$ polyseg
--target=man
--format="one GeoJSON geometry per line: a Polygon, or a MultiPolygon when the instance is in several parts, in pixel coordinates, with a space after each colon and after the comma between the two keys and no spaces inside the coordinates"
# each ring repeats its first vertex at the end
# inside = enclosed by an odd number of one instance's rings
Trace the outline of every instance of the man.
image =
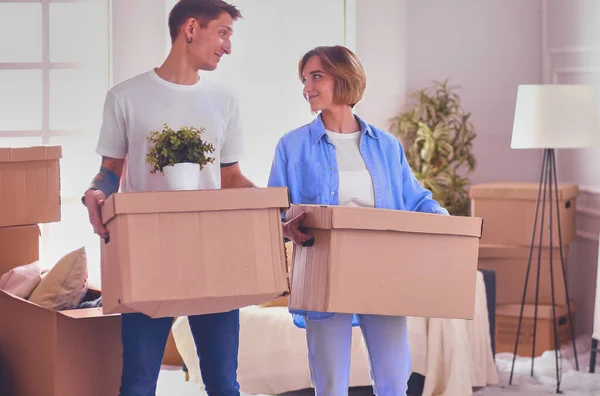
{"type": "MultiPolygon", "coordinates": [[[[237,8],[221,0],[180,0],[170,12],[169,21],[172,49],[163,64],[159,67],[120,83],[110,89],[106,96],[102,125],[96,152],[103,157],[101,168],[83,197],[94,232],[107,239],[108,233],[101,220],[100,207],[108,196],[121,188],[123,192],[140,192],[163,189],[164,178],[160,173],[151,174],[145,159],[147,152],[147,137],[152,130],[161,130],[165,122],[174,129],[183,126],[205,127],[204,139],[213,144],[215,161],[205,166],[201,173],[201,188],[208,189],[247,187],[254,186],[240,171],[238,161],[242,153],[242,137],[240,116],[236,100],[224,89],[198,75],[199,70],[212,71],[216,68],[223,55],[230,54],[233,23],[242,16],[237,8]]],[[[154,396],[163,354],[173,318],[152,319],[142,314],[121,314],[123,354],[123,367],[120,391],[121,396],[154,396]]],[[[190,316],[189,321],[198,352],[203,379],[208,395],[240,395],[236,376],[239,335],[239,310],[225,313],[190,316]]]]}

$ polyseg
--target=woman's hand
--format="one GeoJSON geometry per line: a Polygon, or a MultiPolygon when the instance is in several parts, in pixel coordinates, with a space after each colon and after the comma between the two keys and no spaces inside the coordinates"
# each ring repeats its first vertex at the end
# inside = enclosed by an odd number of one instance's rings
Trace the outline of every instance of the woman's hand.
{"type": "Polygon", "coordinates": [[[312,246],[314,243],[314,237],[305,233],[301,231],[302,223],[307,213],[303,212],[292,219],[288,221],[283,224],[283,233],[284,237],[290,240],[295,244],[301,246],[312,246]]]}

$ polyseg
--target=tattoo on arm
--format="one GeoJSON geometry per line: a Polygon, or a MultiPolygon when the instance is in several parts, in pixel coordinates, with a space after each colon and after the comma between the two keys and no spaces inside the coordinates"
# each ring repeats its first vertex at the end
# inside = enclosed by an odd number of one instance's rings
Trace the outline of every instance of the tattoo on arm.
{"type": "Polygon", "coordinates": [[[117,159],[105,157],[102,157],[102,163],[99,171],[90,184],[90,188],[104,192],[105,196],[107,197],[118,191],[120,183],[120,176],[121,170],[117,159]]]}
{"type": "Polygon", "coordinates": [[[117,160],[113,158],[103,157],[102,158],[102,163],[103,167],[116,174],[118,169],[117,164],[117,160]]]}

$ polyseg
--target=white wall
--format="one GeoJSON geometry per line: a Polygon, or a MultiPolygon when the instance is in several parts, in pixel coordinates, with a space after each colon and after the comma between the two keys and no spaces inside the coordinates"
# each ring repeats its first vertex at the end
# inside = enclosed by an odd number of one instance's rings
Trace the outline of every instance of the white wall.
{"type": "Polygon", "coordinates": [[[472,118],[478,135],[475,141],[475,152],[479,165],[471,177],[473,182],[500,180],[533,181],[537,179],[542,158],[540,152],[511,150],[510,143],[517,85],[528,83],[539,83],[541,79],[541,0],[513,0],[491,1],[465,0],[442,1],[432,0],[381,0],[377,1],[357,0],[357,52],[367,69],[370,87],[364,102],[357,109],[381,127],[389,128],[388,120],[398,112],[405,101],[404,94],[429,86],[432,80],[442,80],[449,78],[450,82],[463,87],[462,96],[465,109],[474,113],[472,118]]]}
{"type": "Polygon", "coordinates": [[[167,17],[165,10],[165,0],[112,0],[112,57],[111,61],[112,67],[112,79],[115,84],[133,76],[161,65],[165,56],[164,48],[167,17]]]}
{"type": "Polygon", "coordinates": [[[389,121],[396,113],[405,101],[407,86],[407,68],[409,61],[407,57],[407,0],[380,0],[376,1],[356,0],[355,51],[367,72],[367,88],[363,101],[356,106],[355,112],[369,123],[389,131],[389,121]]]}
{"type": "MultiPolygon", "coordinates": [[[[578,334],[591,333],[592,329],[598,257],[598,233],[600,229],[600,149],[576,149],[572,150],[561,150],[557,153],[559,181],[579,184],[582,191],[577,203],[577,238],[569,256],[568,271],[570,291],[576,302],[576,322],[578,334]]],[[[544,82],[549,83],[561,83],[590,84],[596,87],[600,104],[600,0],[572,0],[568,1],[544,0],[543,58],[544,72],[544,82]]]]}

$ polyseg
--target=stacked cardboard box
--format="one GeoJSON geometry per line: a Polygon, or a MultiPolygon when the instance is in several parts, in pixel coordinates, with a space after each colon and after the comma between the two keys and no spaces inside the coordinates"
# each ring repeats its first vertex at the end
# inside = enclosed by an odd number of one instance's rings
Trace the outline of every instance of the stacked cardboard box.
{"type": "MultiPolygon", "coordinates": [[[[479,253],[479,267],[494,270],[496,274],[497,291],[496,334],[496,352],[513,352],[516,338],[533,233],[539,183],[488,183],[473,186],[470,191],[472,215],[483,218],[485,226],[479,253]]],[[[575,185],[558,185],[559,212],[556,211],[556,194],[553,190],[551,207],[548,195],[546,199],[541,241],[542,207],[544,193],[542,189],[535,239],[533,241],[535,247],[531,253],[531,262],[525,299],[524,316],[518,348],[518,354],[529,356],[532,350],[532,332],[536,298],[536,286],[538,278],[538,256],[540,267],[537,293],[538,309],[538,333],[552,330],[553,311],[552,306],[551,278],[553,277],[556,319],[559,323],[559,342],[569,341],[569,330],[566,293],[561,262],[561,254],[566,266],[569,247],[575,238],[575,201],[579,188],[575,185]],[[550,210],[552,206],[552,237],[550,233],[550,210]],[[558,237],[558,221],[560,217],[561,238],[558,237]]],[[[536,357],[546,350],[554,349],[553,336],[546,334],[537,337],[535,351],[536,357]]],[[[574,315],[575,306],[571,300],[571,309],[574,315]]]]}
{"type": "MultiPolygon", "coordinates": [[[[6,292],[0,290],[0,387],[0,395],[38,396],[105,395],[117,393],[120,376],[120,329],[118,316],[104,316],[99,309],[83,309],[64,311],[53,311],[6,292]]],[[[59,162],[62,155],[61,147],[33,147],[29,148],[0,148],[0,276],[16,267],[33,263],[39,260],[39,223],[59,222],[61,218],[60,195],[60,171],[59,162]]]]}

